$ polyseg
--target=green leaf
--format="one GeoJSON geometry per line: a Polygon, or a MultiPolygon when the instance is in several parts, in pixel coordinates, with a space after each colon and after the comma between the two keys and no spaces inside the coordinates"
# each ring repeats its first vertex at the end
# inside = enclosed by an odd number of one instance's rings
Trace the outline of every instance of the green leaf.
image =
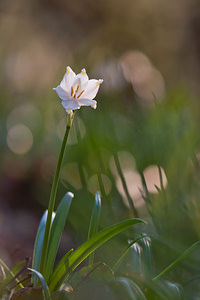
{"type": "MultiPolygon", "coordinates": [[[[88,239],[89,239],[97,233],[98,229],[99,222],[101,209],[101,199],[100,194],[98,191],[95,195],[95,200],[93,209],[90,222],[89,230],[88,235],[88,239]]],[[[88,258],[88,265],[93,264],[94,258],[94,251],[88,258]]]]}
{"type": "Polygon", "coordinates": [[[39,279],[41,283],[42,287],[44,291],[44,299],[47,300],[51,300],[51,296],[48,285],[47,284],[42,274],[36,270],[30,268],[26,268],[35,274],[39,279]]]}
{"type": "Polygon", "coordinates": [[[119,266],[121,262],[121,261],[128,251],[133,245],[134,244],[140,240],[144,238],[144,236],[141,236],[137,238],[130,243],[123,251],[120,255],[117,261],[116,262],[113,266],[112,268],[114,272],[115,271],[116,271],[119,266]]]}
{"type": "Polygon", "coordinates": [[[132,280],[128,278],[124,277],[117,277],[114,283],[115,290],[117,287],[117,293],[119,297],[120,300],[123,296],[123,299],[130,300],[147,300],[147,299],[138,285],[132,280]]]}
{"type": "MultiPolygon", "coordinates": [[[[39,271],[40,267],[41,258],[42,252],[43,244],[45,229],[47,218],[48,211],[46,210],[43,215],[40,222],[37,233],[34,246],[33,257],[32,268],[35,270],[39,271]]],[[[34,286],[38,285],[37,284],[37,278],[34,273],[34,275],[32,277],[32,281],[34,286]]],[[[53,220],[55,216],[55,212],[52,216],[52,220],[53,220]]]]}
{"type": "Polygon", "coordinates": [[[188,256],[192,252],[200,245],[200,241],[197,241],[184,251],[182,255],[181,255],[172,263],[167,267],[160,273],[155,277],[152,279],[153,281],[158,279],[170,271],[174,268],[188,256]]]}
{"type": "Polygon", "coordinates": [[[1,264],[8,275],[4,281],[2,283],[1,281],[0,289],[3,289],[10,281],[12,278],[17,284],[18,282],[21,289],[22,288],[24,287],[22,283],[19,283],[19,281],[15,276],[15,273],[11,270],[10,269],[1,258],[0,260],[0,264],[1,264]]]}
{"type": "Polygon", "coordinates": [[[54,264],[58,249],[62,233],[63,232],[66,221],[68,215],[72,200],[74,196],[72,193],[69,192],[65,194],[65,195],[61,201],[57,209],[56,214],[51,227],[50,237],[47,255],[47,259],[45,264],[44,277],[45,277],[47,281],[52,273],[52,272],[54,264]]]}
{"type": "Polygon", "coordinates": [[[66,254],[61,260],[55,269],[52,275],[49,280],[49,287],[51,291],[55,291],[60,287],[63,282],[80,263],[90,254],[96,249],[108,240],[124,230],[136,224],[145,223],[142,219],[132,219],[131,220],[127,220],[116,224],[109,227],[98,233],[84,243],[75,251],[70,255],[66,254]]]}

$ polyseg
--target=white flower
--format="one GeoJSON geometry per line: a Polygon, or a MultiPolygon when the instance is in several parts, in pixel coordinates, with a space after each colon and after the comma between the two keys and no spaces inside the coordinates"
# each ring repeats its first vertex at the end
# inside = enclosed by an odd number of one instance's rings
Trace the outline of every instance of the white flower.
{"type": "Polygon", "coordinates": [[[62,104],[68,114],[69,114],[74,110],[80,109],[81,106],[90,106],[96,109],[98,103],[94,99],[99,89],[100,84],[104,81],[101,79],[97,80],[93,79],[89,80],[88,76],[84,68],[77,76],[69,66],[66,68],[66,72],[60,84],[55,88],[53,88],[57,93],[59,97],[63,100],[62,104]]]}

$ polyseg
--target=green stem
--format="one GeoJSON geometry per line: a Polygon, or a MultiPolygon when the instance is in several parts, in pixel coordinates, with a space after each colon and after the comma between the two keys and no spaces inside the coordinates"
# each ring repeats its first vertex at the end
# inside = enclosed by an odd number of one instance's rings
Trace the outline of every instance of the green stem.
{"type": "Polygon", "coordinates": [[[48,213],[44,236],[42,254],[41,258],[40,271],[43,274],[45,267],[47,253],[49,241],[51,225],[52,215],[54,209],[56,194],[58,186],[58,182],[59,180],[62,163],[66,145],[69,133],[72,123],[74,115],[74,113],[68,115],[68,117],[66,129],[61,148],[55,173],[52,185],[50,197],[48,209],[48,213]]]}
{"type": "Polygon", "coordinates": [[[132,199],[129,193],[125,178],[122,171],[119,160],[117,153],[114,153],[113,155],[116,167],[121,180],[124,191],[126,196],[129,203],[130,208],[134,216],[134,217],[138,218],[139,216],[137,211],[135,207],[132,199]]]}

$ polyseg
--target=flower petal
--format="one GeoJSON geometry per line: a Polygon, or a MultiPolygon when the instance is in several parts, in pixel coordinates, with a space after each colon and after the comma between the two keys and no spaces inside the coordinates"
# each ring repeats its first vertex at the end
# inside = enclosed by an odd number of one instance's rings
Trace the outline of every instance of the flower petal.
{"type": "Polygon", "coordinates": [[[69,109],[73,110],[80,109],[80,106],[78,102],[73,100],[65,100],[61,102],[63,107],[64,107],[67,112],[69,109]]]}
{"type": "Polygon", "coordinates": [[[94,99],[99,89],[100,84],[104,81],[101,79],[97,80],[93,79],[90,80],[89,80],[86,86],[84,91],[80,97],[81,98],[88,99],[92,99],[90,100],[94,99]]]}
{"type": "Polygon", "coordinates": [[[81,69],[83,70],[78,74],[77,75],[72,87],[72,91],[73,91],[77,99],[83,92],[85,87],[88,83],[89,79],[85,69],[81,69]]]}
{"type": "Polygon", "coordinates": [[[78,102],[81,108],[81,106],[90,106],[95,109],[96,109],[97,105],[97,102],[95,100],[87,99],[83,98],[85,99],[80,98],[79,100],[78,98],[78,102]]]}
{"type": "Polygon", "coordinates": [[[77,76],[76,75],[70,67],[69,66],[66,68],[66,72],[60,84],[60,85],[64,90],[70,94],[71,92],[71,86],[73,86],[74,82],[75,81],[77,76]]]}
{"type": "Polygon", "coordinates": [[[79,74],[78,73],[77,78],[81,79],[80,80],[81,89],[86,83],[87,83],[89,79],[85,69],[84,67],[79,74]]]}
{"type": "Polygon", "coordinates": [[[55,88],[52,89],[55,90],[59,97],[63,100],[69,100],[70,98],[69,94],[59,85],[55,88]]]}

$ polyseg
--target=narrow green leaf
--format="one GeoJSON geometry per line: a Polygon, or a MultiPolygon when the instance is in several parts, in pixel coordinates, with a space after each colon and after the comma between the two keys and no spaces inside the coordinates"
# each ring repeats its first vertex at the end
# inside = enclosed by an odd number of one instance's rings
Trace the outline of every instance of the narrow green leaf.
{"type": "Polygon", "coordinates": [[[18,282],[20,287],[22,288],[24,287],[22,283],[20,283],[19,284],[19,280],[15,277],[15,273],[11,270],[10,269],[2,259],[0,259],[0,263],[3,267],[7,273],[8,275],[4,281],[0,283],[2,284],[1,285],[0,288],[2,289],[8,284],[11,279],[13,279],[17,284],[18,282]]]}
{"type": "Polygon", "coordinates": [[[65,194],[65,195],[61,201],[57,209],[55,217],[52,223],[50,235],[49,245],[48,248],[46,264],[45,263],[44,277],[45,277],[47,281],[52,273],[52,272],[54,264],[58,249],[62,233],[63,232],[66,221],[68,215],[72,200],[74,196],[72,193],[69,192],[65,194]]]}
{"type": "Polygon", "coordinates": [[[144,238],[144,236],[141,236],[139,237],[134,240],[123,250],[115,264],[114,264],[112,268],[114,272],[115,271],[116,271],[121,261],[128,251],[132,245],[139,241],[140,240],[144,238]]]}
{"type": "MultiPolygon", "coordinates": [[[[88,234],[88,239],[89,239],[97,233],[98,229],[100,216],[101,208],[101,199],[100,194],[98,191],[95,195],[95,200],[93,209],[91,217],[89,229],[88,234]]],[[[93,264],[94,258],[94,251],[88,258],[88,265],[93,264]]]]}
{"type": "MultiPolygon", "coordinates": [[[[45,229],[47,218],[48,211],[46,210],[43,215],[40,222],[37,233],[34,246],[33,257],[32,268],[35,270],[39,271],[40,267],[41,258],[42,252],[43,244],[45,229]]],[[[34,275],[32,277],[32,281],[34,286],[38,285],[37,284],[37,278],[34,273],[34,275]]],[[[55,215],[55,213],[53,213],[52,217],[52,221],[54,219],[55,215]]]]}
{"type": "Polygon", "coordinates": [[[182,255],[181,255],[172,263],[167,267],[160,273],[155,277],[152,280],[154,281],[158,279],[170,271],[174,268],[188,256],[192,252],[200,245],[200,241],[197,241],[184,251],[182,255]]]}
{"type": "Polygon", "coordinates": [[[35,270],[31,268],[26,268],[35,274],[39,279],[41,283],[42,287],[44,291],[44,299],[47,300],[51,300],[51,296],[48,285],[47,284],[42,274],[36,270],[35,270]]]}
{"type": "Polygon", "coordinates": [[[52,275],[49,280],[49,285],[50,291],[54,291],[58,289],[66,278],[70,275],[73,270],[90,254],[96,249],[108,240],[124,230],[136,224],[145,223],[142,219],[132,219],[131,220],[127,220],[116,224],[109,227],[98,233],[84,243],[76,250],[70,255],[66,254],[61,260],[55,269],[52,275]]]}
{"type": "Polygon", "coordinates": [[[147,300],[147,299],[138,285],[132,280],[128,278],[124,277],[117,277],[114,283],[118,283],[117,287],[118,289],[118,295],[122,294],[124,299],[133,300],[147,300]]]}

